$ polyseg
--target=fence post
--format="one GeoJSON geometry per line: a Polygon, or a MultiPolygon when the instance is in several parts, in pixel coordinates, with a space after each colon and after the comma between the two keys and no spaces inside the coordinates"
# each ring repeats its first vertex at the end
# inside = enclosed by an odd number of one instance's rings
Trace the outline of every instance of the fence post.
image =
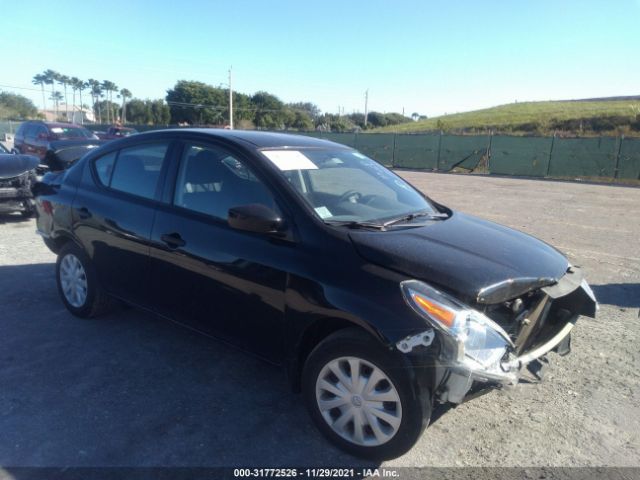
{"type": "Polygon", "coordinates": [[[556,136],[555,130],[552,139],[549,154],[547,167],[545,177],[549,176],[553,150],[556,136]]]}
{"type": "Polygon", "coordinates": [[[614,179],[618,179],[619,177],[619,166],[620,156],[622,144],[624,140],[624,135],[622,134],[619,138],[619,142],[615,160],[614,179]]]}
{"type": "Polygon", "coordinates": [[[487,155],[487,159],[486,163],[487,173],[489,174],[491,173],[490,166],[491,150],[492,146],[492,142],[493,130],[490,130],[489,137],[489,141],[486,154],[487,155]]]}
{"type": "Polygon", "coordinates": [[[397,134],[398,133],[394,132],[393,140],[392,159],[391,165],[394,169],[396,165],[395,163],[396,145],[396,140],[397,134]]]}
{"type": "Polygon", "coordinates": [[[441,150],[441,146],[443,133],[441,129],[440,132],[438,146],[438,150],[436,162],[436,171],[437,171],[441,170],[439,169],[441,150]]]}

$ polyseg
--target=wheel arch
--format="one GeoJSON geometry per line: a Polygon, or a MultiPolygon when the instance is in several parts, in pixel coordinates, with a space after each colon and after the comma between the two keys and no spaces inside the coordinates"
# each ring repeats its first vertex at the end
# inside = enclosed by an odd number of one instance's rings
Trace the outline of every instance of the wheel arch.
{"type": "Polygon", "coordinates": [[[307,358],[316,346],[326,338],[336,332],[344,329],[351,328],[359,330],[369,335],[380,342],[381,347],[386,347],[385,337],[375,330],[371,325],[341,318],[328,316],[319,318],[314,321],[305,328],[300,335],[295,347],[293,354],[287,363],[287,372],[291,387],[294,392],[301,392],[301,377],[303,368],[307,358]]]}

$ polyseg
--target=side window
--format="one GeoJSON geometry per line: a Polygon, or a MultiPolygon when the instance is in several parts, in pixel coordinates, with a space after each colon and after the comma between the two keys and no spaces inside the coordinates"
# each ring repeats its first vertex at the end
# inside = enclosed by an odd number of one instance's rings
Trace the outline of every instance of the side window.
{"type": "Polygon", "coordinates": [[[167,142],[157,144],[150,144],[122,149],[118,153],[108,186],[114,189],[153,200],[168,146],[167,142]]]}
{"type": "Polygon", "coordinates": [[[174,204],[178,206],[209,215],[223,220],[227,220],[229,208],[251,204],[262,204],[277,211],[277,206],[269,190],[251,171],[247,166],[224,149],[219,147],[193,144],[186,144],[180,164],[174,196],[174,204]]]}
{"type": "Polygon", "coordinates": [[[113,168],[117,154],[117,151],[103,156],[99,158],[94,161],[95,169],[98,176],[100,182],[105,186],[110,186],[111,176],[113,172],[113,168]]]}

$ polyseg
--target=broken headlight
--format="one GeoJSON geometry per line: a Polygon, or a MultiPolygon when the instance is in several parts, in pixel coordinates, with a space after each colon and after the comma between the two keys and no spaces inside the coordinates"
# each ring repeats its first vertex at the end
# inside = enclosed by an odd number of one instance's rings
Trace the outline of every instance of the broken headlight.
{"type": "Polygon", "coordinates": [[[409,280],[401,283],[401,289],[405,299],[415,312],[425,319],[435,328],[446,336],[450,360],[473,371],[501,372],[500,362],[513,344],[508,335],[499,325],[482,313],[418,280],[409,280]]]}

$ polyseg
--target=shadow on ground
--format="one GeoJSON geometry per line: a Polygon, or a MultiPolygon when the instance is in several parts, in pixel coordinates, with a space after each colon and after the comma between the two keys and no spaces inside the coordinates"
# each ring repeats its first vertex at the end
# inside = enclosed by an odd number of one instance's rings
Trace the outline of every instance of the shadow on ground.
{"type": "Polygon", "coordinates": [[[640,308],[640,284],[636,283],[610,283],[612,284],[594,285],[591,286],[599,303],[604,304],[612,305],[624,308],[640,308]]]}
{"type": "Polygon", "coordinates": [[[362,462],[333,448],[316,430],[303,407],[301,396],[291,392],[283,371],[225,345],[150,314],[134,309],[120,310],[102,318],[83,321],[68,314],[56,294],[53,263],[0,267],[0,303],[3,307],[0,332],[0,464],[6,468],[18,466],[190,466],[344,466],[358,464],[369,467],[377,464],[362,462]]]}

